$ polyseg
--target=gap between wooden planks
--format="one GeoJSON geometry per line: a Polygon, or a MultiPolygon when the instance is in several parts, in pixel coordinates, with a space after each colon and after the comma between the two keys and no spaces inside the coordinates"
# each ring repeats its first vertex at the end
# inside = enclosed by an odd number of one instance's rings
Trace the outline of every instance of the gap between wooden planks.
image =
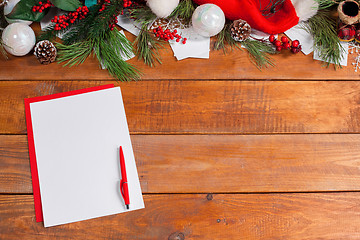
{"type": "MultiPolygon", "coordinates": [[[[247,136],[227,135],[131,135],[141,185],[144,193],[230,193],[285,192],[360,191],[360,134],[324,134],[316,135],[307,134],[303,135],[251,135],[247,136]]],[[[0,193],[32,193],[31,179],[26,136],[22,135],[0,135],[0,193]]]]}
{"type": "Polygon", "coordinates": [[[0,239],[13,240],[23,239],[30,240],[70,239],[75,240],[92,239],[96,240],[121,239],[168,239],[172,240],[197,239],[281,239],[304,240],[320,239],[324,240],[337,239],[360,239],[360,234],[358,223],[360,216],[360,193],[313,193],[311,194],[254,194],[247,195],[229,194],[185,194],[145,195],[144,199],[146,208],[141,210],[48,228],[44,228],[42,223],[35,222],[32,196],[0,196],[0,239]]]}
{"type": "MultiPolygon", "coordinates": [[[[290,133],[360,133],[360,82],[348,81],[295,81],[289,82],[279,81],[141,81],[140,82],[120,83],[130,131],[133,134],[267,134],[290,133]]],[[[39,96],[105,84],[110,82],[102,81],[0,81],[0,134],[26,134],[24,107],[24,98],[39,96]]]]}

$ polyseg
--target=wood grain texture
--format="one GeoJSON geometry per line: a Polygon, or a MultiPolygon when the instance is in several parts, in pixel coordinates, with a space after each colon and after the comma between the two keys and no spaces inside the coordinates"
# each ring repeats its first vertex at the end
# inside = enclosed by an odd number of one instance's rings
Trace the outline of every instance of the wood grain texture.
{"type": "MultiPolygon", "coordinates": [[[[125,107],[130,131],[134,134],[180,134],[191,133],[210,134],[287,133],[360,133],[360,82],[352,81],[332,81],[328,82],[310,81],[295,82],[275,81],[262,82],[256,81],[141,81],[143,82],[121,83],[125,107]]],[[[59,81],[53,82],[47,81],[1,81],[0,86],[0,133],[7,134],[26,134],[24,107],[23,98],[32,97],[50,94],[105,84],[110,82],[76,81],[59,81]]]]}
{"type": "MultiPolygon", "coordinates": [[[[258,70],[254,64],[250,61],[247,51],[235,50],[225,55],[220,51],[210,51],[210,59],[187,59],[180,61],[176,60],[170,47],[166,46],[161,52],[162,60],[163,64],[153,68],[148,67],[140,61],[135,58],[129,61],[144,73],[142,80],[163,79],[163,80],[176,79],[187,79],[192,80],[195,75],[197,79],[253,79],[266,80],[266,79],[297,80],[360,80],[360,75],[355,72],[351,64],[347,67],[337,70],[332,67],[328,68],[323,67],[322,62],[313,60],[313,54],[306,56],[301,53],[295,55],[290,53],[290,51],[284,51],[280,54],[273,56],[276,66],[268,69],[258,70]]],[[[30,54],[24,57],[10,57],[10,61],[6,61],[0,58],[0,80],[95,80],[112,79],[105,70],[101,70],[96,59],[90,58],[83,64],[77,67],[71,68],[63,67],[59,64],[52,64],[45,66],[39,64],[35,57],[30,54]]],[[[351,63],[357,54],[351,54],[347,62],[351,63]]],[[[134,36],[127,33],[129,40],[134,41],[134,36]]],[[[35,29],[40,29],[36,24],[35,29]]]]}
{"type": "MultiPolygon", "coordinates": [[[[328,135],[252,135],[248,136],[200,135],[131,135],[141,185],[144,193],[203,193],[214,192],[218,193],[249,192],[297,192],[320,191],[360,191],[360,171],[359,167],[360,157],[360,135],[339,135],[332,134],[328,135]]],[[[0,193],[32,193],[30,169],[27,149],[27,141],[26,136],[0,136],[0,193]]]]}
{"type": "Polygon", "coordinates": [[[145,195],[144,199],[146,208],[132,212],[104,217],[55,227],[44,228],[42,223],[35,222],[32,196],[0,196],[0,239],[13,240],[23,239],[30,240],[70,239],[75,240],[92,239],[96,240],[123,239],[168,239],[172,240],[197,239],[279,239],[304,240],[326,239],[348,240],[360,238],[359,222],[360,216],[360,193],[316,193],[311,194],[282,194],[250,195],[216,194],[212,195],[200,194],[178,195],[145,195]]]}

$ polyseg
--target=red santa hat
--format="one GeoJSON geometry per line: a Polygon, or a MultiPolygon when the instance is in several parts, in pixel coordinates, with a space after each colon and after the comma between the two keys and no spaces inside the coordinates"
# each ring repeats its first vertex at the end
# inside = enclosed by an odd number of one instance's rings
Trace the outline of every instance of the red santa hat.
{"type": "Polygon", "coordinates": [[[271,34],[281,33],[296,25],[301,21],[305,21],[316,14],[318,7],[318,2],[315,0],[194,0],[195,3],[200,4],[211,3],[220,7],[223,11],[227,19],[232,20],[242,19],[247,21],[252,28],[271,34]]]}

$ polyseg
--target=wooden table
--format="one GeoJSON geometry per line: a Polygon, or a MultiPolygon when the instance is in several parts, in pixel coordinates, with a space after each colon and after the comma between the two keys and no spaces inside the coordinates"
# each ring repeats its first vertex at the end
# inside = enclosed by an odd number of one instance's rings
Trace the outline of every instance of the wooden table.
{"type": "Polygon", "coordinates": [[[142,70],[144,75],[141,81],[135,82],[117,83],[91,59],[78,68],[64,68],[56,63],[45,67],[38,64],[34,56],[13,57],[8,61],[0,61],[0,240],[35,239],[70,239],[74,240],[93,239],[178,239],[360,239],[360,77],[351,66],[336,71],[332,68],[325,68],[310,56],[283,53],[275,57],[276,67],[261,71],[251,64],[245,51],[236,51],[226,55],[221,52],[211,52],[209,60],[193,59],[176,62],[168,46],[162,51],[163,65],[151,69],[135,59],[129,61],[142,70]],[[121,87],[146,208],[142,210],[54,227],[46,228],[35,220],[27,142],[23,99],[27,98],[100,85],[114,82],[121,87]]]}

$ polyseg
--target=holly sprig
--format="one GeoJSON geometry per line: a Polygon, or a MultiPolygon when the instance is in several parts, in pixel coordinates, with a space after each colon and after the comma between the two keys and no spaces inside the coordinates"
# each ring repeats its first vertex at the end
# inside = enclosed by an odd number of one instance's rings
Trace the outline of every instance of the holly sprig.
{"type": "MultiPolygon", "coordinates": [[[[39,11],[34,11],[32,10],[34,6],[40,5],[44,4],[41,2],[47,0],[21,0],[16,4],[11,13],[7,15],[8,18],[13,19],[17,19],[33,21],[37,21],[37,22],[41,21],[43,17],[47,14],[49,8],[39,11]]],[[[81,2],[78,0],[49,0],[53,6],[65,11],[74,11],[78,8],[82,6],[81,2]]]]}

